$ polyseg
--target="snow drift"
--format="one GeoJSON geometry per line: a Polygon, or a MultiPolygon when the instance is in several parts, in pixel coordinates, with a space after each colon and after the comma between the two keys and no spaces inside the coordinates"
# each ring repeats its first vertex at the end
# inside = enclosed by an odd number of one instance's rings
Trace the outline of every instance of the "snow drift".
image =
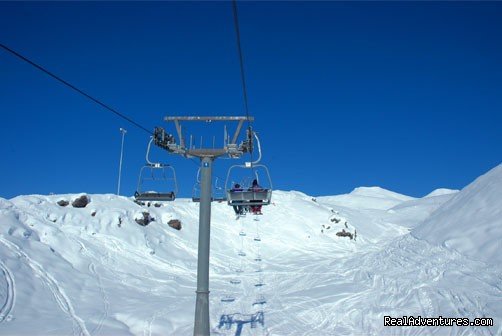
{"type": "Polygon", "coordinates": [[[499,165],[470,184],[444,204],[412,232],[413,236],[426,240],[431,243],[442,245],[453,249],[474,259],[498,265],[502,264],[502,165],[499,165]]]}

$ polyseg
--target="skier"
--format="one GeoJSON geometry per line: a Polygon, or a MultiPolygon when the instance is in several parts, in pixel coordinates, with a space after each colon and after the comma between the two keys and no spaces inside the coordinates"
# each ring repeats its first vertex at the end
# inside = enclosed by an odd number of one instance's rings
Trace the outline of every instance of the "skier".
{"type": "MultiPolygon", "coordinates": [[[[245,214],[244,213],[244,207],[241,205],[234,205],[233,208],[237,216],[245,214]]],[[[241,184],[236,183],[232,189],[231,188],[231,192],[242,192],[243,190],[240,185],[241,184]]],[[[234,201],[234,203],[239,203],[242,201],[234,201]]]]}
{"type": "MultiPolygon", "coordinates": [[[[263,189],[258,183],[257,179],[254,179],[252,183],[252,186],[247,190],[252,191],[263,191],[263,189]]],[[[253,214],[257,215],[261,215],[262,213],[261,211],[262,205],[253,205],[250,207],[253,214]]],[[[261,202],[258,200],[252,200],[249,202],[261,202]]]]}

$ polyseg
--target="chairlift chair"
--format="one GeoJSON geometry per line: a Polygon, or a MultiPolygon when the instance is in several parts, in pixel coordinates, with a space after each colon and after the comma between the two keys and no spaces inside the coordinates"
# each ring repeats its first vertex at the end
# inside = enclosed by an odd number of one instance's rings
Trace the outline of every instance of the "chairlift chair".
{"type": "Polygon", "coordinates": [[[227,189],[227,201],[229,206],[253,206],[268,205],[271,203],[272,191],[272,183],[268,169],[265,165],[259,164],[253,165],[251,162],[244,165],[234,165],[229,168],[225,185],[227,189]],[[250,189],[251,186],[242,190],[235,190],[233,187],[234,181],[231,179],[232,171],[237,168],[244,169],[254,169],[255,177],[260,183],[257,170],[261,170],[264,171],[267,178],[267,187],[255,190],[250,189]]]}
{"type": "Polygon", "coordinates": [[[228,303],[233,302],[235,301],[235,297],[234,297],[230,295],[225,295],[221,298],[221,302],[223,302],[228,303]]]}
{"type": "Polygon", "coordinates": [[[261,159],[261,148],[260,141],[255,131],[252,133],[256,139],[256,142],[259,155],[257,159],[253,162],[247,162],[243,165],[234,165],[229,168],[225,184],[227,191],[227,201],[229,206],[259,206],[268,205],[271,203],[272,191],[272,182],[268,168],[264,165],[259,163],[261,159]],[[262,187],[259,189],[251,189],[249,185],[247,189],[235,190],[233,187],[235,183],[232,177],[232,170],[237,169],[251,170],[253,174],[247,174],[246,179],[250,178],[251,180],[256,179],[262,187]],[[261,185],[261,181],[258,174],[259,171],[263,171],[266,176],[266,186],[261,185]]]}
{"type": "Polygon", "coordinates": [[[257,305],[263,305],[267,303],[266,298],[262,295],[261,295],[257,297],[255,301],[254,301],[252,305],[254,306],[257,305]]]}
{"type": "Polygon", "coordinates": [[[197,181],[193,188],[192,199],[192,201],[197,203],[200,202],[200,183],[198,182],[197,181]]]}
{"type": "MultiPolygon", "coordinates": [[[[226,201],[225,191],[223,187],[219,186],[218,181],[219,181],[218,177],[216,177],[215,182],[212,193],[211,202],[215,201],[220,202],[226,201]]],[[[197,179],[195,184],[194,184],[192,196],[192,201],[197,203],[200,202],[200,169],[199,167],[197,174],[197,179]]]]}
{"type": "Polygon", "coordinates": [[[226,201],[227,200],[224,186],[219,185],[219,179],[220,178],[216,177],[213,192],[213,201],[222,202],[226,201]]]}
{"type": "Polygon", "coordinates": [[[138,181],[137,189],[134,196],[136,201],[143,201],[141,202],[150,201],[154,202],[157,201],[174,201],[177,193],[177,182],[175,169],[171,165],[162,163],[155,163],[150,161],[149,156],[151,144],[153,140],[153,136],[148,145],[146,157],[146,163],[140,170],[138,181]],[[156,188],[160,187],[163,191],[145,191],[145,181],[155,182],[156,188]],[[165,191],[166,185],[170,184],[172,188],[171,191],[165,191]]]}

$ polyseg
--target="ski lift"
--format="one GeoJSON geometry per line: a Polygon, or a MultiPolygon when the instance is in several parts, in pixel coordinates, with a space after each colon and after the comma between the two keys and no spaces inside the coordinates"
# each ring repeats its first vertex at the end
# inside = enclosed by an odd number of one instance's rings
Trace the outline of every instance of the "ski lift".
{"type": "Polygon", "coordinates": [[[225,188],[219,184],[219,179],[220,178],[216,177],[214,186],[213,195],[213,200],[218,202],[222,202],[227,200],[225,192],[225,188]]]}
{"type": "Polygon", "coordinates": [[[150,161],[149,157],[151,145],[154,140],[153,136],[148,143],[146,158],[146,163],[140,170],[138,181],[137,189],[134,196],[136,201],[174,201],[177,191],[177,182],[175,170],[171,165],[162,163],[155,163],[150,161]],[[145,191],[145,185],[151,182],[155,183],[156,187],[160,187],[165,190],[165,184],[171,184],[171,191],[145,191]]]}
{"type": "Polygon", "coordinates": [[[200,167],[197,172],[196,183],[194,184],[192,196],[192,201],[195,202],[200,202],[200,167]]]}
{"type": "Polygon", "coordinates": [[[261,296],[257,297],[255,301],[254,301],[252,305],[254,306],[257,305],[263,305],[267,303],[266,299],[262,294],[261,296]]]}
{"type": "Polygon", "coordinates": [[[262,164],[258,164],[261,159],[261,148],[258,136],[253,132],[254,135],[257,140],[257,145],[259,153],[259,156],[257,160],[253,162],[247,162],[243,165],[234,165],[229,168],[225,184],[227,191],[227,197],[228,205],[233,206],[255,206],[270,205],[272,194],[272,183],[268,168],[262,164]],[[257,181],[259,185],[261,181],[259,177],[259,172],[263,172],[266,177],[266,187],[261,186],[257,187],[248,184],[248,188],[236,189],[232,187],[236,184],[232,178],[231,180],[232,172],[235,168],[247,170],[251,169],[253,173],[252,178],[257,181]]]}
{"type": "Polygon", "coordinates": [[[221,302],[230,303],[235,301],[235,297],[234,297],[230,295],[226,295],[221,298],[221,302]]]}
{"type": "MultiPolygon", "coordinates": [[[[219,185],[219,179],[220,178],[216,177],[215,182],[212,193],[211,201],[215,201],[220,202],[226,201],[225,191],[223,187],[219,185]]],[[[199,167],[197,174],[196,182],[193,188],[192,199],[193,202],[200,202],[200,169],[199,167]]]]}
{"type": "Polygon", "coordinates": [[[231,279],[230,282],[231,284],[236,285],[240,284],[241,282],[241,280],[237,279],[231,279]]]}

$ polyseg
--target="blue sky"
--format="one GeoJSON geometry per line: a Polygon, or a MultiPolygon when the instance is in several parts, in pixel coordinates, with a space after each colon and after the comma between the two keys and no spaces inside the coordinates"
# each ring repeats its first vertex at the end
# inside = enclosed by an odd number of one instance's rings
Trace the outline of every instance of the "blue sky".
{"type": "MultiPolygon", "coordinates": [[[[344,194],[359,186],[379,186],[412,196],[422,196],[438,187],[461,188],[502,161],[502,2],[243,2],[238,5],[251,116],[256,118],[255,129],[260,133],[263,145],[263,161],[270,169],[276,189],[299,190],[312,195],[344,194]]],[[[0,2],[0,41],[150,129],[159,125],[174,133],[174,128],[161,120],[167,115],[244,115],[239,68],[230,2],[0,2]]],[[[85,192],[92,193],[112,193],[116,192],[120,146],[120,126],[127,129],[122,180],[122,194],[131,195],[135,192],[138,172],[143,163],[148,135],[4,51],[0,49],[0,156],[0,196],[10,198],[20,194],[85,192]]],[[[181,196],[191,196],[197,168],[192,161],[158,151],[155,155],[177,167],[181,196]]],[[[214,176],[225,177],[228,160],[217,160],[214,176]]],[[[223,137],[219,128],[215,137],[223,137]]]]}

